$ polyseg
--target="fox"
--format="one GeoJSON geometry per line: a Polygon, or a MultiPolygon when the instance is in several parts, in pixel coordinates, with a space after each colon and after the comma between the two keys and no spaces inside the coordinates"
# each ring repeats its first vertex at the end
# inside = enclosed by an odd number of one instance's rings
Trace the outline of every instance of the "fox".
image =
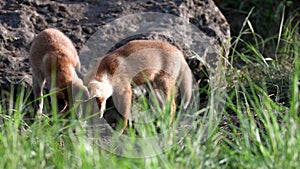
{"type": "MultiPolygon", "coordinates": [[[[106,107],[106,100],[112,95],[114,103],[117,107],[119,112],[123,117],[124,121],[120,132],[123,133],[128,124],[131,109],[132,95],[136,93],[133,90],[133,86],[142,88],[150,84],[155,90],[160,91],[171,101],[170,115],[170,123],[174,117],[176,109],[175,99],[174,97],[177,91],[176,88],[176,84],[178,84],[181,94],[184,98],[184,103],[183,108],[186,109],[191,101],[192,95],[193,77],[192,72],[187,63],[182,52],[175,46],[167,42],[159,40],[132,40],[115,50],[101,57],[96,66],[90,71],[85,80],[91,98],[95,98],[100,112],[100,118],[102,118],[106,107]]],[[[161,107],[165,102],[158,92],[156,92],[157,99],[161,107]]]]}
{"type": "Polygon", "coordinates": [[[87,88],[83,83],[82,79],[79,77],[80,73],[80,62],[78,54],[76,49],[71,40],[62,32],[55,28],[47,28],[39,33],[33,40],[30,50],[29,58],[29,62],[31,66],[32,70],[33,90],[34,97],[36,101],[34,105],[35,112],[34,116],[38,115],[39,119],[43,114],[43,90],[45,86],[51,91],[56,91],[56,97],[58,105],[58,110],[60,113],[67,112],[70,108],[72,100],[72,92],[82,92],[87,98],[89,95],[87,88]]]}

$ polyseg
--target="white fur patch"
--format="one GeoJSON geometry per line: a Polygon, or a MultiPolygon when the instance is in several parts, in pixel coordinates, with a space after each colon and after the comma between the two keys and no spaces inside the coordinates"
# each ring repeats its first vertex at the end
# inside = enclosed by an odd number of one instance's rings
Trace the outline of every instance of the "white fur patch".
{"type": "Polygon", "coordinates": [[[113,91],[113,87],[112,86],[109,82],[108,79],[107,79],[102,82],[96,81],[98,80],[93,80],[88,83],[88,87],[91,97],[91,98],[98,97],[103,97],[107,99],[108,97],[112,95],[113,91]]]}

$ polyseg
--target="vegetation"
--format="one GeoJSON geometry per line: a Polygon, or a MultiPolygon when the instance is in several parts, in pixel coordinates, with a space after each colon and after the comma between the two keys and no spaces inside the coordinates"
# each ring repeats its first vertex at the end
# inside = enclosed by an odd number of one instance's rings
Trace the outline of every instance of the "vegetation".
{"type": "MultiPolygon", "coordinates": [[[[300,39],[297,19],[297,14],[287,17],[283,6],[279,6],[280,10],[276,10],[276,18],[272,18],[272,27],[277,30],[276,34],[268,34],[266,38],[259,35],[266,25],[262,25],[257,29],[252,25],[258,26],[252,18],[269,20],[266,15],[260,15],[268,10],[271,18],[272,9],[262,10],[254,9],[248,13],[240,33],[232,39],[231,53],[227,61],[228,65],[226,76],[228,83],[224,109],[221,116],[222,120],[210,124],[209,129],[210,134],[206,136],[207,128],[202,127],[204,118],[209,120],[210,116],[196,119],[187,133],[169,133],[180,135],[180,139],[174,139],[174,145],[164,152],[151,157],[133,158],[117,155],[102,148],[97,144],[89,139],[79,121],[75,120],[69,121],[68,125],[64,125],[58,117],[45,118],[40,122],[36,121],[30,126],[23,120],[24,108],[29,104],[28,95],[23,89],[19,90],[16,97],[10,93],[9,104],[2,100],[0,104],[1,117],[3,121],[0,133],[0,168],[143,168],[229,168],[298,168],[300,164],[300,120],[299,105],[300,98],[299,91],[300,51],[299,47],[300,39]]],[[[151,133],[155,135],[157,131],[155,127],[151,126],[140,129],[145,133],[151,133]]],[[[136,151],[128,147],[134,146],[135,142],[127,142],[128,151],[136,151]]],[[[133,138],[139,137],[129,129],[128,135],[133,138]]],[[[199,110],[206,112],[211,110],[199,110]]],[[[147,145],[142,145],[147,149],[147,145]]]]}

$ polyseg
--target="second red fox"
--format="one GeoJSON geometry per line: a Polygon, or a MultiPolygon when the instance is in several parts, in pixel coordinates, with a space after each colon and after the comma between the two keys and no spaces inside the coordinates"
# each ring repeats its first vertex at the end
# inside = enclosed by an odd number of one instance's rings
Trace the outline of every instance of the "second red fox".
{"type": "MultiPolygon", "coordinates": [[[[184,108],[187,108],[190,102],[192,95],[192,73],[181,51],[176,47],[166,42],[155,40],[135,40],[128,43],[103,57],[87,77],[87,85],[91,97],[95,97],[100,109],[101,116],[102,118],[106,105],[106,100],[112,95],[114,99],[114,103],[124,118],[124,124],[121,130],[121,134],[127,126],[129,116],[131,108],[132,94],[132,84],[139,86],[142,85],[147,85],[148,81],[152,85],[154,89],[161,89],[165,94],[167,99],[171,99],[172,104],[171,109],[171,117],[170,121],[172,121],[175,113],[176,107],[174,96],[176,89],[176,83],[179,83],[180,90],[185,99],[184,102],[184,108]]],[[[158,100],[162,106],[164,104],[164,100],[158,99],[158,100]]]]}

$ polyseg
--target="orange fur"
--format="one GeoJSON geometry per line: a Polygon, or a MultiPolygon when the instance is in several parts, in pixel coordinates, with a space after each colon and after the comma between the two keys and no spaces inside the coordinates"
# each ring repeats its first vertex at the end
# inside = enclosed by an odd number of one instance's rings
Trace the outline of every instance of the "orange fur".
{"type": "MultiPolygon", "coordinates": [[[[31,46],[29,59],[32,69],[33,85],[33,89],[34,95],[36,99],[43,95],[43,90],[45,83],[48,89],[53,90],[58,90],[57,97],[58,103],[63,100],[61,111],[65,111],[68,106],[69,108],[68,102],[70,99],[70,95],[72,83],[76,83],[75,87],[80,88],[84,91],[87,90],[85,86],[83,86],[82,81],[80,84],[81,79],[78,78],[75,69],[79,71],[80,67],[80,63],[78,55],[76,50],[71,40],[58,30],[53,28],[49,28],[39,33],[37,37],[35,37],[31,46]],[[57,82],[53,82],[54,79],[57,82]]],[[[39,116],[42,114],[43,104],[43,97],[36,102],[35,107],[39,116]]]]}
{"type": "MultiPolygon", "coordinates": [[[[96,97],[102,116],[104,112],[106,101],[112,94],[115,104],[124,118],[124,125],[121,132],[123,132],[127,125],[131,107],[132,89],[132,84],[139,86],[144,85],[150,82],[154,89],[162,89],[168,100],[170,98],[172,102],[171,111],[171,121],[174,116],[176,108],[174,97],[176,84],[180,79],[184,79],[180,84],[182,92],[186,95],[186,100],[185,108],[190,101],[192,93],[192,74],[190,69],[184,58],[183,53],[176,47],[166,42],[155,40],[135,40],[128,43],[116,50],[104,56],[98,63],[98,64],[88,77],[88,85],[87,85],[92,97],[96,97]]],[[[161,106],[163,105],[164,101],[159,99],[161,106]]]]}

